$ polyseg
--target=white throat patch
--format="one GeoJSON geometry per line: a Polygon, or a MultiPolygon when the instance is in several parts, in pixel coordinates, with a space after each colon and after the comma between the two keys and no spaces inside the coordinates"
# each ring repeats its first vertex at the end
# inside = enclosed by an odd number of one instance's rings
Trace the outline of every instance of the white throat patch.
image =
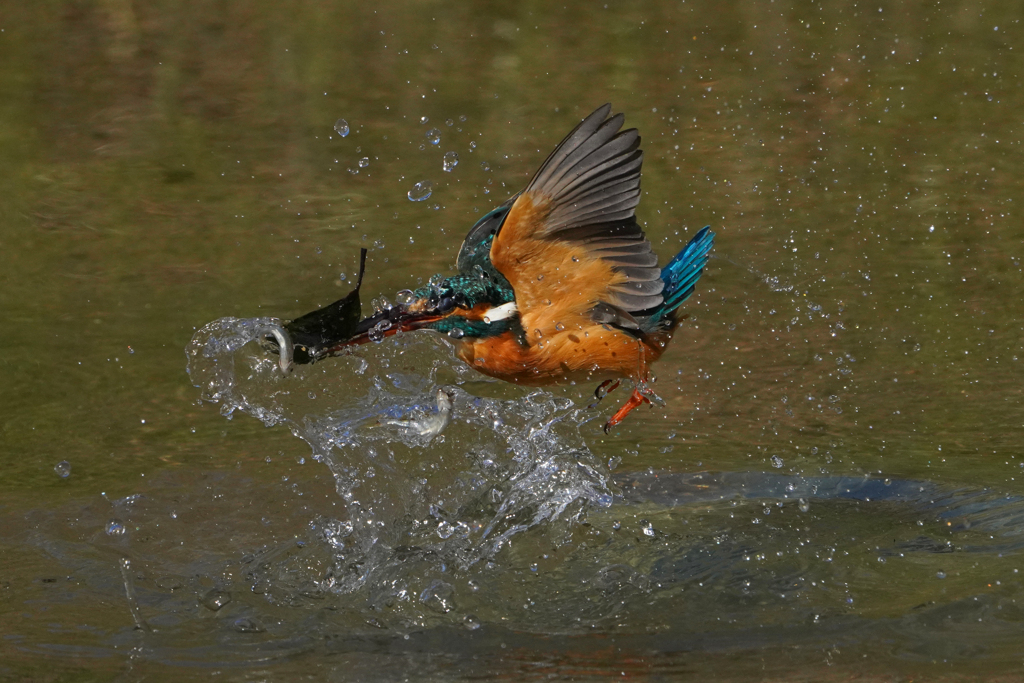
{"type": "Polygon", "coordinates": [[[486,324],[506,319],[513,316],[517,313],[517,307],[514,301],[490,309],[484,313],[483,320],[486,324]]]}

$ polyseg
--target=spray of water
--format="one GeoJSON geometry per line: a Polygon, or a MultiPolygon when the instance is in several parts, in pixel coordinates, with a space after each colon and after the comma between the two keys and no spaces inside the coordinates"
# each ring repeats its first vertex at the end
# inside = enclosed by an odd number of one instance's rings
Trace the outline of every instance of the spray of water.
{"type": "MultiPolygon", "coordinates": [[[[594,415],[577,408],[572,401],[541,391],[511,399],[477,397],[463,387],[481,378],[455,359],[450,344],[433,334],[408,334],[323,363],[283,372],[277,358],[261,347],[260,341],[281,327],[278,320],[221,318],[198,330],[187,349],[188,371],[204,402],[217,403],[227,418],[241,411],[270,426],[284,426],[311,446],[313,457],[330,470],[346,513],[342,516],[319,515],[310,523],[334,558],[319,588],[345,594],[366,589],[377,600],[403,599],[411,574],[464,570],[494,557],[515,535],[542,525],[578,523],[590,508],[612,505],[604,468],[585,445],[579,426],[594,415]]],[[[419,596],[421,601],[444,609],[446,589],[441,584],[419,596]]]]}

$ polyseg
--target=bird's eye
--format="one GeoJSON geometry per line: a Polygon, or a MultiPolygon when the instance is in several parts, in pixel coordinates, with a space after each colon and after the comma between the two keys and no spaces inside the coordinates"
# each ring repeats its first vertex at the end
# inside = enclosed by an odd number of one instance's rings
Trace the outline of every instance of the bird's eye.
{"type": "Polygon", "coordinates": [[[441,299],[437,307],[440,313],[446,313],[450,311],[455,308],[455,300],[451,297],[446,296],[441,299]]]}

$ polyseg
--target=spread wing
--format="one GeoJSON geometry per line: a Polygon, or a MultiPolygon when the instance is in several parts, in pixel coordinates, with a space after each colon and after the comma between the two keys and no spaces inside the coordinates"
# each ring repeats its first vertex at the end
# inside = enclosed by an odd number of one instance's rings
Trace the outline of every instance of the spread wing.
{"type": "Polygon", "coordinates": [[[636,221],[634,211],[639,201],[642,158],[639,135],[634,128],[619,132],[625,118],[621,113],[610,117],[611,106],[606,104],[584,119],[552,152],[523,192],[515,200],[491,244],[490,257],[495,268],[509,281],[515,292],[516,302],[528,336],[536,329],[541,337],[560,323],[564,326],[606,321],[623,327],[638,327],[632,314],[661,305],[663,285],[653,249],[636,221]]]}

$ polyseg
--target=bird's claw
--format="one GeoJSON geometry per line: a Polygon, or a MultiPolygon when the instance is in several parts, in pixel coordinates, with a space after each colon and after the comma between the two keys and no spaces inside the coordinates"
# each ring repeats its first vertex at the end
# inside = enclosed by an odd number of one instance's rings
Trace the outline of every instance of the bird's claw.
{"type": "Polygon", "coordinates": [[[595,390],[594,395],[595,399],[588,407],[588,409],[592,409],[596,408],[602,399],[609,393],[614,390],[619,386],[620,380],[610,379],[602,382],[595,390]]]}
{"type": "Polygon", "coordinates": [[[665,406],[666,402],[653,391],[648,381],[643,381],[637,384],[637,389],[648,404],[656,404],[660,406],[665,406]]]}

